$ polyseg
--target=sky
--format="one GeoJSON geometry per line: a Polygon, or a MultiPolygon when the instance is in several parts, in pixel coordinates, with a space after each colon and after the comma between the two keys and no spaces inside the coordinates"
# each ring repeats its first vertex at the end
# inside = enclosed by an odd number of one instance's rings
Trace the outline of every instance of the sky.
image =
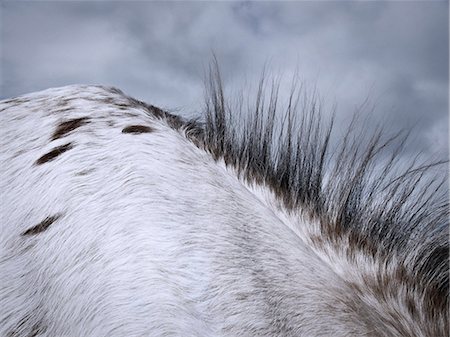
{"type": "Polygon", "coordinates": [[[316,91],[325,111],[330,113],[335,106],[339,126],[348,122],[355,110],[364,105],[364,112],[373,120],[365,126],[371,130],[376,123],[383,123],[392,131],[413,128],[411,140],[405,152],[410,155],[420,152],[448,156],[448,98],[449,66],[448,1],[382,1],[374,2],[338,1],[255,2],[179,1],[1,1],[1,75],[0,99],[43,89],[71,84],[99,84],[115,86],[132,96],[165,109],[190,117],[198,115],[203,106],[204,78],[214,52],[218,60],[226,89],[231,92],[240,88],[250,91],[255,87],[264,67],[269,75],[279,79],[281,100],[288,96],[293,74],[297,74],[305,91],[316,91]]]}

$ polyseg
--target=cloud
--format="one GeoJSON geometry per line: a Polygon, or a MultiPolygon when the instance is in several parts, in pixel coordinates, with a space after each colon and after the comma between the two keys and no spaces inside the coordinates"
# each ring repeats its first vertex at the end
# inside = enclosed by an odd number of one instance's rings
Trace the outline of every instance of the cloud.
{"type": "MultiPolygon", "coordinates": [[[[315,87],[329,105],[338,104],[338,120],[346,120],[368,96],[375,107],[375,120],[387,120],[393,131],[418,124],[409,151],[448,151],[448,2],[120,2],[3,2],[2,7],[2,76],[1,97],[8,97],[49,87],[75,83],[92,83],[118,86],[129,94],[164,108],[179,108],[181,113],[195,114],[202,107],[203,75],[211,59],[212,50],[218,57],[226,85],[233,87],[257,81],[265,63],[276,75],[283,74],[281,87],[289,88],[291,76],[297,69],[306,86],[315,87]]],[[[281,97],[289,94],[286,88],[281,97]]]]}

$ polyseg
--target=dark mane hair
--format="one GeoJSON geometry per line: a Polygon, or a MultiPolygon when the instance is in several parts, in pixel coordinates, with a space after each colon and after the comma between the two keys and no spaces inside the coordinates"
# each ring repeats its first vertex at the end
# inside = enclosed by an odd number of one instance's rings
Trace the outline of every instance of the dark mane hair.
{"type": "Polygon", "coordinates": [[[280,198],[287,209],[302,209],[309,217],[320,221],[323,238],[337,245],[348,240],[349,245],[342,248],[351,260],[358,249],[371,256],[382,265],[396,257],[398,282],[407,282],[423,295],[427,313],[434,316],[447,313],[449,302],[448,184],[448,175],[443,166],[447,161],[428,162],[414,160],[405,168],[399,168],[399,155],[407,140],[408,133],[400,132],[390,137],[385,137],[382,128],[377,128],[364,144],[364,134],[357,131],[357,119],[353,120],[334,153],[330,154],[330,139],[333,128],[333,118],[325,126],[320,109],[315,101],[303,105],[304,110],[298,111],[299,97],[293,89],[282,119],[282,126],[278,132],[276,127],[278,87],[272,82],[269,101],[264,101],[264,78],[260,82],[254,107],[247,121],[241,126],[243,115],[238,106],[236,111],[225,97],[219,70],[216,65],[211,69],[207,90],[204,131],[202,145],[217,159],[222,159],[248,181],[266,185],[280,198]],[[380,160],[389,147],[393,147],[387,160],[380,160]]]}
{"type": "MultiPolygon", "coordinates": [[[[388,137],[380,126],[367,137],[355,116],[335,149],[331,144],[334,118],[323,120],[319,104],[314,100],[305,103],[296,91],[292,90],[285,111],[279,111],[277,83],[272,82],[269,92],[269,98],[265,99],[266,88],[264,77],[259,85],[254,106],[246,115],[242,103],[233,105],[225,96],[218,66],[216,62],[210,69],[203,120],[186,121],[152,106],[133,100],[160,118],[165,119],[171,127],[182,130],[197,146],[206,150],[217,160],[222,160],[250,183],[262,184],[271,189],[289,212],[301,210],[301,214],[320,223],[321,236],[313,239],[317,247],[327,242],[354,261],[358,252],[370,257],[383,270],[393,267],[393,273],[377,276],[376,280],[367,282],[380,297],[396,291],[395,286],[401,283],[418,295],[428,318],[443,319],[448,330],[449,280],[449,228],[448,173],[446,168],[447,160],[430,162],[416,157],[405,167],[399,159],[408,137],[408,132],[400,132],[388,137]]],[[[410,300],[406,304],[411,314],[416,311],[410,300]]]]}

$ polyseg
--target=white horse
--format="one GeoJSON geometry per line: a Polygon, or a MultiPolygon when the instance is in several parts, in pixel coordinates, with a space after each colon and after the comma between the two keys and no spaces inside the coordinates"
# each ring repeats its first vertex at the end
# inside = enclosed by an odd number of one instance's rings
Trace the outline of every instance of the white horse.
{"type": "Polygon", "coordinates": [[[265,105],[260,90],[253,117],[243,122],[231,113],[219,80],[212,80],[204,121],[188,121],[129,97],[116,89],[99,86],[71,86],[37,92],[0,102],[1,151],[0,337],[238,336],[448,336],[448,206],[445,181],[429,178],[429,171],[440,166],[414,164],[401,171],[397,164],[399,144],[382,166],[378,165],[395,137],[384,141],[379,131],[364,143],[352,125],[337,149],[330,150],[331,123],[324,127],[319,114],[313,107],[294,118],[295,101],[290,101],[281,132],[276,132],[276,91],[265,105]]]}

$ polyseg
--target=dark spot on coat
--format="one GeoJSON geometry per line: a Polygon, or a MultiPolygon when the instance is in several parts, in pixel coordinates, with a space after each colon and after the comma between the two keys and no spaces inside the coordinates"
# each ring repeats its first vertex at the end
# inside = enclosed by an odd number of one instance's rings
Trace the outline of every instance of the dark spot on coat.
{"type": "Polygon", "coordinates": [[[136,134],[145,133],[149,133],[154,131],[154,129],[148,126],[140,125],[132,125],[125,127],[122,131],[122,133],[129,133],[136,134]]]}
{"type": "Polygon", "coordinates": [[[71,143],[67,143],[67,144],[60,146],[54,148],[53,150],[42,156],[37,160],[35,164],[38,165],[48,162],[54,159],[61,154],[73,148],[73,146],[71,143]]]}
{"type": "Polygon", "coordinates": [[[46,332],[48,327],[44,325],[42,321],[39,321],[39,322],[32,325],[31,328],[28,328],[27,325],[29,322],[30,318],[27,314],[25,317],[20,320],[15,328],[11,331],[6,334],[6,337],[35,337],[40,336],[46,332]]]}
{"type": "Polygon", "coordinates": [[[56,214],[56,215],[50,217],[46,217],[45,219],[35,226],[28,229],[21,234],[23,236],[34,235],[42,232],[49,228],[49,226],[53,224],[55,221],[59,219],[61,215],[60,214],[56,214]]]}
{"type": "Polygon", "coordinates": [[[89,118],[85,117],[84,117],[73,119],[60,123],[58,126],[52,136],[52,140],[55,140],[61,138],[66,135],[70,132],[79,127],[89,122],[89,118]]]}

